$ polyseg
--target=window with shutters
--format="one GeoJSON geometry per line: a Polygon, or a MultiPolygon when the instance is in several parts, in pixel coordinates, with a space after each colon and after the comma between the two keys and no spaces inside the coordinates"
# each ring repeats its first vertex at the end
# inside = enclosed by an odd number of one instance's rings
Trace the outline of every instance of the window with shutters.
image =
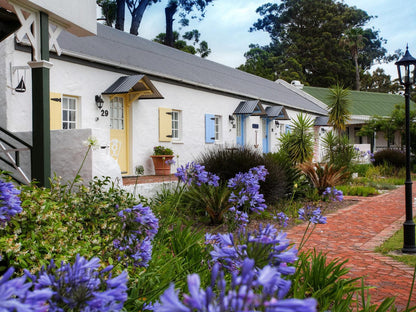
{"type": "Polygon", "coordinates": [[[215,117],[215,141],[221,141],[222,139],[222,120],[221,116],[217,115],[215,117]]]}
{"type": "Polygon", "coordinates": [[[181,124],[180,111],[176,110],[172,110],[172,140],[180,140],[181,124]]]}
{"type": "Polygon", "coordinates": [[[77,99],[73,97],[63,96],[62,99],[62,129],[76,129],[77,127],[77,99]]]}

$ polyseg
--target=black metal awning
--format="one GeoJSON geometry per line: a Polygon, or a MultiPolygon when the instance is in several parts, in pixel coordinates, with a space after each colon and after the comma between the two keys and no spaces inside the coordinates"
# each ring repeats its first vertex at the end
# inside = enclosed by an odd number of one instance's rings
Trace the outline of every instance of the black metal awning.
{"type": "Polygon", "coordinates": [[[265,109],[267,115],[263,117],[266,117],[271,119],[282,120],[288,120],[290,119],[284,107],[282,106],[270,106],[265,109]]]}
{"type": "Polygon", "coordinates": [[[259,100],[249,100],[247,101],[241,101],[235,110],[233,114],[241,114],[246,115],[261,116],[266,115],[266,113],[264,109],[259,100]]]}
{"type": "Polygon", "coordinates": [[[124,76],[119,78],[109,87],[101,94],[107,95],[120,94],[124,94],[137,92],[144,91],[152,91],[147,94],[143,94],[140,98],[163,98],[163,97],[150,80],[144,75],[134,75],[130,76],[124,76]]]}

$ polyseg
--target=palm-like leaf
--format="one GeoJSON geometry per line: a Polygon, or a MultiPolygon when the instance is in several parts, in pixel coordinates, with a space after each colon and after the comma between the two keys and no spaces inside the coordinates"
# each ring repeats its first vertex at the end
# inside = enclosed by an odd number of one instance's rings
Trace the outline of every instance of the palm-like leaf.
{"type": "Polygon", "coordinates": [[[343,168],[337,169],[332,165],[326,163],[322,165],[318,163],[305,162],[307,163],[299,164],[298,166],[302,172],[306,175],[314,187],[321,193],[328,187],[333,187],[342,183],[346,178],[347,174],[343,168]]]}
{"type": "Polygon", "coordinates": [[[349,110],[350,104],[351,103],[349,98],[350,92],[348,89],[344,89],[343,86],[337,84],[337,85],[329,89],[330,93],[329,97],[330,101],[328,106],[329,110],[329,118],[328,123],[332,125],[337,132],[340,133],[346,129],[346,125],[350,118],[351,114],[349,110]]]}

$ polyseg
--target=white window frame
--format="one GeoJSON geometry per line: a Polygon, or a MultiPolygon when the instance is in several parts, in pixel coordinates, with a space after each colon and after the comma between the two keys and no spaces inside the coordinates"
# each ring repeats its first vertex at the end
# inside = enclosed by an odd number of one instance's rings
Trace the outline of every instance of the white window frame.
{"type": "Polygon", "coordinates": [[[182,111],[173,109],[171,114],[172,120],[172,141],[180,141],[182,137],[182,111]]]}
{"type": "Polygon", "coordinates": [[[114,97],[110,102],[110,127],[111,129],[124,130],[125,125],[124,106],[124,99],[121,97],[114,97]],[[117,116],[115,116],[114,112],[117,112],[117,116]],[[118,113],[122,112],[120,117],[118,113]],[[120,111],[120,107],[121,105],[121,109],[120,111]]]}
{"type": "Polygon", "coordinates": [[[219,115],[215,115],[215,141],[217,142],[221,142],[222,140],[222,116],[219,115]]]}
{"type": "Polygon", "coordinates": [[[78,98],[76,97],[64,95],[62,97],[61,113],[62,115],[62,123],[61,125],[62,129],[67,130],[76,129],[79,127],[78,124],[79,115],[78,102],[78,98]],[[74,108],[70,107],[69,106],[71,101],[73,101],[75,105],[74,104],[74,108]],[[65,112],[67,117],[66,119],[64,118],[65,112]]]}

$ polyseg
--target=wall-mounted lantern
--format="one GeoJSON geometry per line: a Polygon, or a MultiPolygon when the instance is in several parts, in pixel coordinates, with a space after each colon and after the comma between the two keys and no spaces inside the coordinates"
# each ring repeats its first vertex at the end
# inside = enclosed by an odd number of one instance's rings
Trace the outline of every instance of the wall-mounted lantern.
{"type": "Polygon", "coordinates": [[[95,102],[98,109],[101,109],[103,106],[104,101],[100,95],[95,95],[95,102]]]}

